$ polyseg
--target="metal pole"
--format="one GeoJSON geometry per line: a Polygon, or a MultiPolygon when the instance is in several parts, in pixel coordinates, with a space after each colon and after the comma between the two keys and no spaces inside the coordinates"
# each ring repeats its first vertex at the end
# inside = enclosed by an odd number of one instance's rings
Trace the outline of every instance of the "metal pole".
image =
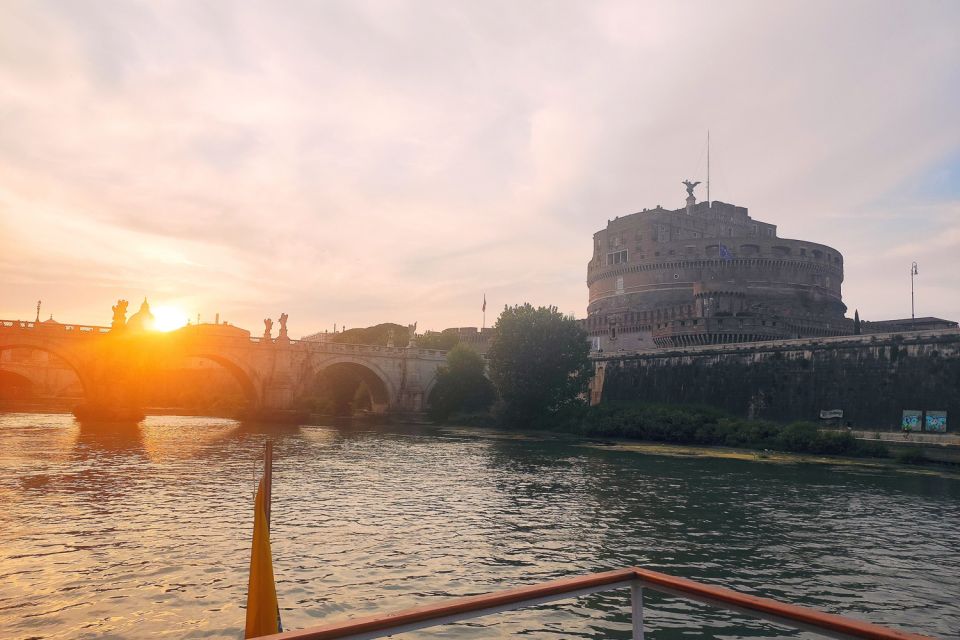
{"type": "Polygon", "coordinates": [[[273,451],[273,442],[268,440],[265,445],[264,476],[264,496],[265,512],[268,528],[269,529],[271,517],[272,491],[272,473],[273,451]]]}
{"type": "Polygon", "coordinates": [[[915,315],[914,292],[914,277],[917,273],[917,263],[912,261],[911,268],[911,329],[915,329],[915,315]]]}
{"type": "Polygon", "coordinates": [[[633,581],[631,585],[632,629],[632,636],[633,640],[644,640],[643,619],[642,589],[640,581],[633,581]]]}

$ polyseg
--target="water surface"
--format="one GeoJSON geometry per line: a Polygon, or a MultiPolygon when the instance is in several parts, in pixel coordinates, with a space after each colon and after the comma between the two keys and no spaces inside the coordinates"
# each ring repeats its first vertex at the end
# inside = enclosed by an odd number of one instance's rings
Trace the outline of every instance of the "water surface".
{"type": "MultiPolygon", "coordinates": [[[[151,417],[134,428],[80,426],[68,415],[0,414],[0,635],[6,638],[236,638],[242,635],[254,488],[267,433],[273,434],[276,452],[272,539],[278,592],[286,629],[572,575],[635,565],[947,638],[960,636],[960,481],[844,466],[774,464],[726,459],[688,459],[599,450],[579,440],[450,428],[356,425],[352,426],[254,427],[214,418],[151,417]]],[[[629,638],[628,593],[621,590],[489,617],[407,637],[492,638],[522,635],[532,638],[629,638]]],[[[676,599],[647,596],[649,638],[808,637],[769,624],[676,599]]]]}

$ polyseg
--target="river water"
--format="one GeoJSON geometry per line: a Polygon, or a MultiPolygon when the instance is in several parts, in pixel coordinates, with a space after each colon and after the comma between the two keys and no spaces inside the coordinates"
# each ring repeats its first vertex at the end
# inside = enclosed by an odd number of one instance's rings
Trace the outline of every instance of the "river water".
{"type": "MultiPolygon", "coordinates": [[[[960,636],[960,481],[945,476],[901,473],[841,465],[807,465],[707,458],[681,458],[605,450],[582,440],[437,427],[363,425],[256,428],[214,418],[150,417],[136,429],[80,426],[68,415],[0,414],[0,636],[7,638],[236,638],[242,635],[255,480],[268,430],[276,443],[272,542],[282,618],[287,629],[571,575],[636,565],[945,638],[960,636]]],[[[483,618],[409,636],[428,638],[496,638],[522,634],[530,638],[629,638],[628,595],[622,590],[483,618]]],[[[679,600],[646,595],[649,638],[808,637],[764,622],[679,600]]]]}

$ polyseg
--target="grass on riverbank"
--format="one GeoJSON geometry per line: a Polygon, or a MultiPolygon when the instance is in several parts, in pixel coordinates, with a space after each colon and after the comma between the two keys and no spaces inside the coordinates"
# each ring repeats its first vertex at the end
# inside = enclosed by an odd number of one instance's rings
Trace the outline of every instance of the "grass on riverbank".
{"type": "MultiPolygon", "coordinates": [[[[593,407],[570,407],[561,412],[541,418],[526,427],[540,430],[565,432],[590,437],[620,438],[685,445],[715,446],[809,454],[863,457],[889,457],[889,450],[882,443],[858,440],[847,431],[822,431],[817,424],[801,422],[784,425],[768,421],[738,419],[713,408],[657,405],[601,405],[593,407]]],[[[473,414],[457,421],[463,424],[488,427],[496,425],[495,417],[485,414],[473,414]]]]}

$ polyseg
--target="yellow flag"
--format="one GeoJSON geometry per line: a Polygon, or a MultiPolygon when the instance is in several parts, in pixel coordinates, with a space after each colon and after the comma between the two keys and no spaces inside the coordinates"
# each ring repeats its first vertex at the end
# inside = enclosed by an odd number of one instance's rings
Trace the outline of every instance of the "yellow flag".
{"type": "Polygon", "coordinates": [[[253,539],[250,564],[245,631],[244,638],[251,638],[278,633],[282,630],[281,625],[273,571],[268,525],[266,517],[263,479],[261,480],[256,495],[253,539]]]}

